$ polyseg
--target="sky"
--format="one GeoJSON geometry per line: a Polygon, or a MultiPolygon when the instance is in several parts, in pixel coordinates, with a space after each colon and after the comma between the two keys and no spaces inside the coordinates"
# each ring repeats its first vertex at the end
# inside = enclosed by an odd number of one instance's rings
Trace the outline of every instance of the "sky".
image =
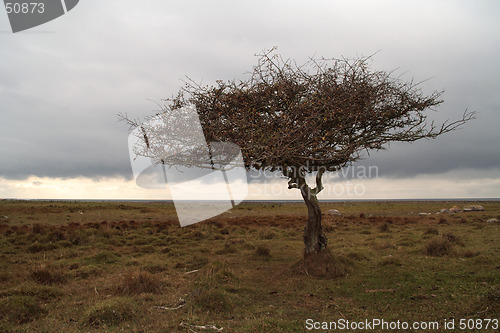
{"type": "MultiPolygon", "coordinates": [[[[426,81],[420,86],[424,93],[444,90],[444,103],[428,116],[438,122],[460,118],[465,110],[477,112],[477,119],[466,124],[464,128],[433,140],[391,144],[387,150],[374,152],[350,168],[350,172],[330,175],[325,180],[326,188],[319,197],[325,199],[496,198],[500,198],[500,78],[500,20],[500,1],[306,1],[187,1],[114,1],[82,0],[72,11],[46,24],[15,34],[11,32],[5,9],[0,10],[0,198],[47,199],[171,199],[169,188],[146,189],[138,186],[133,178],[127,142],[130,128],[118,121],[117,113],[126,113],[132,118],[141,119],[155,113],[161,100],[175,95],[187,76],[197,82],[212,84],[217,80],[245,79],[257,61],[255,55],[276,46],[283,57],[305,62],[310,56],[330,58],[352,58],[374,54],[371,65],[374,70],[393,70],[405,80],[426,81]]],[[[274,177],[264,182],[249,174],[249,199],[300,199],[298,190],[287,190],[285,178],[274,177]]]]}

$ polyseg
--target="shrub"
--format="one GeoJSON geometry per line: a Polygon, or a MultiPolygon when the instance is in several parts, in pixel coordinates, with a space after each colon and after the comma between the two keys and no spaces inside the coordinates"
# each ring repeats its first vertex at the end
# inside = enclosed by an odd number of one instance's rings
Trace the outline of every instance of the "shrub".
{"type": "Polygon", "coordinates": [[[443,237],[447,239],[452,243],[463,246],[464,245],[460,238],[452,233],[446,233],[448,234],[443,234],[443,237]]]}
{"type": "Polygon", "coordinates": [[[58,270],[53,270],[45,266],[41,266],[30,273],[30,277],[35,281],[41,284],[48,285],[59,283],[63,283],[66,282],[66,275],[62,271],[58,270]]]}
{"type": "Polygon", "coordinates": [[[149,293],[156,293],[160,292],[161,285],[161,281],[157,276],[145,271],[139,270],[141,271],[133,271],[128,273],[124,275],[120,285],[118,287],[118,292],[122,294],[126,294],[130,295],[132,294],[149,293]]]}
{"type": "Polygon", "coordinates": [[[379,226],[379,231],[382,232],[388,232],[390,231],[388,222],[383,224],[379,226]]]}
{"type": "Polygon", "coordinates": [[[44,243],[34,243],[29,246],[28,245],[27,251],[30,253],[36,253],[44,251],[48,251],[53,250],[58,248],[59,246],[58,244],[50,243],[42,244],[44,243]]]}
{"type": "Polygon", "coordinates": [[[325,278],[337,278],[344,277],[349,272],[352,261],[348,258],[343,256],[331,254],[328,248],[318,253],[312,253],[304,257],[299,266],[302,272],[313,276],[325,278]]]}
{"type": "Polygon", "coordinates": [[[34,223],[32,226],[32,232],[35,234],[43,234],[45,230],[45,228],[39,223],[34,223]]]}
{"type": "Polygon", "coordinates": [[[56,229],[49,232],[44,237],[46,242],[56,242],[61,241],[65,239],[65,237],[64,233],[60,230],[56,229]]]}
{"type": "Polygon", "coordinates": [[[133,320],[134,314],[134,303],[129,298],[112,298],[99,303],[87,311],[83,318],[84,323],[94,326],[113,326],[125,321],[133,320]]]}
{"type": "Polygon", "coordinates": [[[218,314],[230,312],[232,311],[233,307],[232,303],[229,297],[226,293],[222,291],[217,289],[213,290],[207,290],[203,290],[193,298],[194,306],[205,312],[218,314]]]}
{"type": "Polygon", "coordinates": [[[89,236],[86,230],[74,229],[69,232],[68,236],[67,236],[69,241],[74,245],[82,245],[89,242],[89,236]]]}
{"type": "Polygon", "coordinates": [[[424,252],[426,255],[433,256],[443,256],[449,254],[452,248],[452,244],[447,238],[441,237],[435,237],[428,241],[424,248],[424,252]]]}
{"type": "Polygon", "coordinates": [[[425,232],[424,233],[424,234],[429,235],[439,235],[439,231],[435,228],[434,227],[431,227],[427,228],[425,232]]]}
{"type": "Polygon", "coordinates": [[[16,295],[14,296],[7,297],[0,300],[0,312],[9,322],[17,324],[23,324],[32,321],[36,319],[41,315],[46,313],[46,309],[45,311],[32,296],[24,296],[16,295]]]}
{"type": "Polygon", "coordinates": [[[270,249],[267,247],[263,245],[258,245],[255,251],[255,254],[260,257],[270,257],[270,249]]]}
{"type": "Polygon", "coordinates": [[[229,243],[225,243],[223,248],[215,252],[217,254],[226,254],[237,253],[238,251],[238,249],[234,246],[229,243]]]}

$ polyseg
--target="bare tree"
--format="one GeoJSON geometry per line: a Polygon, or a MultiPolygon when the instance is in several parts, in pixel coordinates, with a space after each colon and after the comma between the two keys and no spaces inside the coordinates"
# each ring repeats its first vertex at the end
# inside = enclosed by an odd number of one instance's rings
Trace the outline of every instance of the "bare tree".
{"type": "Polygon", "coordinates": [[[308,219],[304,232],[305,254],[318,253],[327,246],[327,238],[322,232],[320,208],[317,197],[323,188],[322,177],[325,172],[336,171],[360,159],[364,151],[384,149],[387,143],[394,141],[410,142],[426,138],[434,138],[456,129],[474,117],[474,113],[465,112],[461,119],[437,124],[427,120],[427,112],[443,102],[440,98],[442,93],[437,91],[426,96],[413,81],[405,82],[387,72],[371,70],[368,65],[372,57],[353,59],[311,59],[303,65],[284,59],[273,49],[259,56],[257,64],[247,80],[217,81],[216,86],[202,86],[190,80],[165,108],[166,112],[192,104],[196,107],[207,142],[230,142],[240,146],[246,169],[266,170],[280,172],[289,179],[288,185],[289,189],[299,189],[308,209],[308,219]],[[306,183],[306,176],[316,172],[316,183],[313,189],[306,183]]]}

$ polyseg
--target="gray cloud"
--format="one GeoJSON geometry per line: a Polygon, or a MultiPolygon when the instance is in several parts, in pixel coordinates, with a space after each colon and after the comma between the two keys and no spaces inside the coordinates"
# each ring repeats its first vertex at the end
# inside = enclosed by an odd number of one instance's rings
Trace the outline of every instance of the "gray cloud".
{"type": "Polygon", "coordinates": [[[497,60],[500,56],[499,16],[500,4],[496,1],[469,2],[465,1],[373,2],[322,1],[311,3],[300,1],[189,1],[107,2],[86,0],[65,16],[25,33],[10,34],[6,19],[0,25],[0,95],[0,177],[18,180],[29,176],[70,177],[82,176],[94,178],[119,175],[131,179],[126,126],[117,122],[116,113],[124,112],[135,118],[152,114],[158,108],[146,99],[160,100],[176,93],[185,75],[209,84],[218,79],[228,80],[244,76],[256,62],[253,54],[277,45],[284,56],[302,61],[312,55],[331,57],[366,55],[380,51],[373,59],[374,69],[391,70],[399,67],[404,79],[429,80],[421,85],[424,92],[446,89],[445,102],[432,117],[438,121],[460,117],[466,108],[478,111],[478,119],[459,131],[437,139],[413,144],[392,144],[388,151],[375,152],[361,164],[378,164],[381,175],[395,177],[444,172],[455,169],[488,169],[500,166],[499,138],[500,102],[497,60]]]}

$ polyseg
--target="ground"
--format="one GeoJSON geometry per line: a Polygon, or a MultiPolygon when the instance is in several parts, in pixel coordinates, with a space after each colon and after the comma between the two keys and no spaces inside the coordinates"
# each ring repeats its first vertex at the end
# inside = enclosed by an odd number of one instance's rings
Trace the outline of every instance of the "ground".
{"type": "Polygon", "coordinates": [[[301,261],[303,248],[302,235],[307,215],[305,205],[298,203],[245,203],[222,215],[182,229],[176,221],[173,205],[168,203],[72,202],[49,202],[1,200],[0,208],[0,331],[27,332],[98,332],[214,332],[222,327],[224,332],[305,332],[307,318],[319,322],[340,320],[361,321],[377,318],[389,321],[437,321],[441,325],[435,332],[444,331],[443,320],[478,319],[500,319],[500,224],[485,221],[500,216],[500,202],[331,202],[322,204],[322,210],[339,209],[344,216],[323,216],[324,231],[329,239],[329,254],[305,264],[301,261]],[[440,209],[481,203],[486,211],[435,215],[440,209]],[[432,212],[427,216],[419,216],[419,212],[432,212]]]}

